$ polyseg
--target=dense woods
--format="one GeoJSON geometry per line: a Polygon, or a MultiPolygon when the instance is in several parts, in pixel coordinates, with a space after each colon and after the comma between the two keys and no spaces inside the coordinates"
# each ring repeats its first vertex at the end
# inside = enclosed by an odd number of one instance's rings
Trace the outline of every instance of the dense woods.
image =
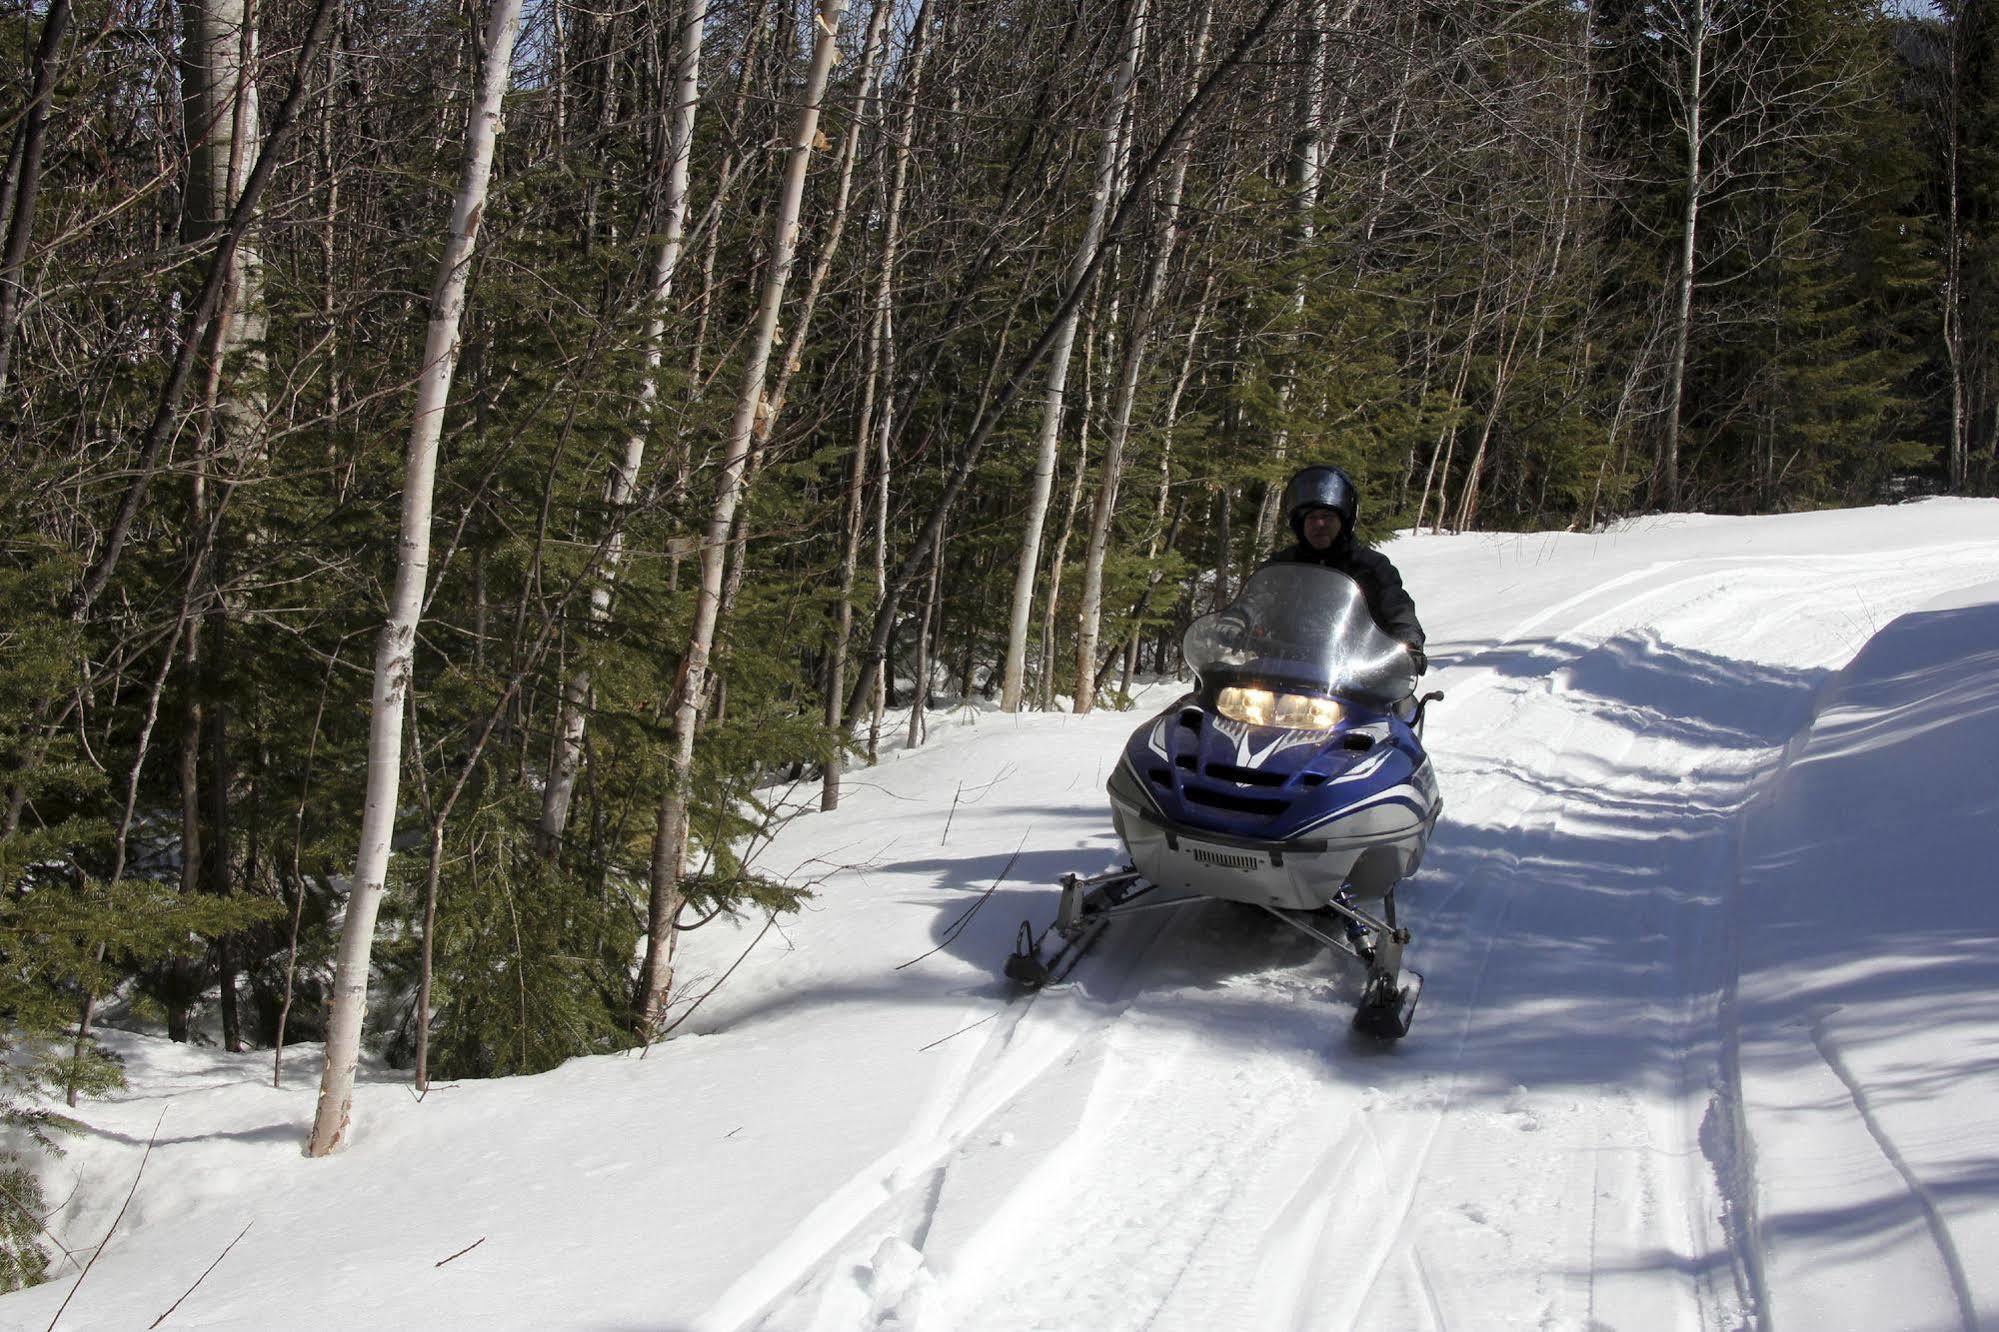
{"type": "MultiPolygon", "coordinates": [[[[1519,0],[664,0],[649,6],[310,0],[58,0],[7,7],[0,112],[0,428],[8,478],[0,569],[0,987],[12,1088],[87,1094],[117,1074],[89,1037],[103,1009],[240,1050],[329,1035],[329,1073],[361,1035],[419,1080],[522,1072],[658,1036],[712,979],[675,976],[673,939],[722,912],[783,913],[812,887],[761,878],[753,854],[785,807],[824,805],[889,739],[920,744],[925,711],[978,695],[1012,707],[1117,706],[1136,674],[1172,668],[1178,632],[1278,541],[1277,488],[1299,461],[1339,462],[1363,483],[1362,530],[1586,527],[1645,510],[1768,511],[1992,489],[1999,480],[1999,51],[1990,17],[1968,0],[1914,12],[1855,1],[1519,0]]],[[[330,1086],[315,1147],[338,1140],[346,1093],[330,1086]]],[[[39,1132],[48,1118],[15,1096],[10,1119],[39,1132]]]]}

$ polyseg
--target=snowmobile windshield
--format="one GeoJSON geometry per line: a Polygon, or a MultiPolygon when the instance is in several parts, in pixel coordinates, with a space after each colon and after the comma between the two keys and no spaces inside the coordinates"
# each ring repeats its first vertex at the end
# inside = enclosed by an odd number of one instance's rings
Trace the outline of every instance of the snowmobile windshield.
{"type": "Polygon", "coordinates": [[[1285,686],[1320,691],[1385,708],[1414,692],[1414,664],[1406,648],[1375,625],[1359,585],[1345,573],[1315,565],[1275,564],[1253,573],[1232,605],[1194,621],[1183,639],[1183,653],[1189,665],[1209,687],[1227,684],[1285,686]]]}

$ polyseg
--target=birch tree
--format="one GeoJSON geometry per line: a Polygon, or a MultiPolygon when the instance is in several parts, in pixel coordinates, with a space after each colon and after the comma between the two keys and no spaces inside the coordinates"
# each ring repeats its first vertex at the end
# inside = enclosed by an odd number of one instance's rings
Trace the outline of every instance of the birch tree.
{"type": "MultiPolygon", "coordinates": [[[[821,808],[828,811],[838,806],[842,764],[841,749],[847,741],[845,685],[854,619],[854,595],[864,534],[863,509],[871,453],[876,449],[875,431],[881,429],[884,455],[893,399],[888,367],[892,353],[892,306],[918,104],[929,50],[930,0],[922,0],[914,16],[900,97],[901,107],[892,138],[892,161],[883,209],[881,252],[874,283],[867,304],[866,358],[858,423],[845,493],[843,536],[834,638],[828,661],[825,714],[832,750],[822,774],[821,808]],[[881,404],[880,423],[876,421],[878,400],[881,404]]],[[[888,478],[885,458],[877,480],[881,538],[876,548],[885,552],[888,478]]]]}
{"type": "MultiPolygon", "coordinates": [[[[593,629],[608,617],[625,551],[624,514],[633,497],[655,421],[664,356],[667,321],[684,240],[695,124],[699,101],[699,70],[707,22],[708,0],[684,0],[677,15],[664,162],[660,231],[647,286],[641,377],[633,428],[626,438],[623,455],[605,486],[613,525],[601,580],[591,590],[588,614],[593,629]]],[[[572,671],[564,687],[563,704],[537,832],[545,855],[552,852],[567,825],[582,753],[593,679],[587,664],[572,671]]]]}
{"type": "Polygon", "coordinates": [[[307,1153],[322,1157],[341,1145],[348,1127],[367,996],[374,929],[384,891],[400,785],[403,720],[409,692],[417,626],[428,578],[432,497],[443,420],[457,363],[466,294],[489,182],[518,28],[521,0],[495,0],[483,33],[485,55],[466,126],[464,159],[430,307],[412,426],[408,439],[397,567],[389,617],[377,642],[371,703],[367,786],[358,854],[348,901],[329,1012],[322,1079],[307,1153]]]}
{"type": "MultiPolygon", "coordinates": [[[[1188,147],[1184,142],[1174,156],[1159,203],[1150,264],[1134,307],[1123,353],[1085,555],[1077,626],[1075,712],[1086,713],[1094,708],[1102,611],[1103,571],[1137,391],[1170,263],[1178,244],[1180,207],[1188,168],[1188,147]]],[[[1204,4],[1190,48],[1187,96],[1197,87],[1205,57],[1213,6],[1204,4]]]]}
{"type": "Polygon", "coordinates": [[[759,416],[769,410],[764,389],[780,311],[796,248],[807,168],[817,139],[821,105],[837,49],[837,35],[847,0],[822,0],[814,17],[817,29],[799,114],[776,206],[766,276],[747,351],[737,400],[724,443],[720,470],[702,547],[695,617],[687,646],[674,724],[675,744],[669,761],[667,794],[660,804],[651,859],[648,934],[638,989],[639,1028],[648,1033],[657,1027],[671,987],[675,921],[683,899],[680,884],[687,843],[695,734],[703,706],[723,585],[724,563],[734,514],[742,498],[742,478],[759,416]]]}
{"type": "MultiPolygon", "coordinates": [[[[1052,490],[1068,375],[1081,305],[1074,302],[1058,322],[1050,345],[1037,454],[1014,579],[1000,707],[1008,713],[1020,709],[1024,684],[1027,638],[1044,524],[1052,490]]],[[[1121,138],[1133,86],[1138,76],[1148,0],[1133,0],[1122,39],[1120,60],[1102,125],[1102,138],[1086,225],[1071,264],[1070,283],[1073,291],[1096,261],[1121,152],[1121,138]]]]}

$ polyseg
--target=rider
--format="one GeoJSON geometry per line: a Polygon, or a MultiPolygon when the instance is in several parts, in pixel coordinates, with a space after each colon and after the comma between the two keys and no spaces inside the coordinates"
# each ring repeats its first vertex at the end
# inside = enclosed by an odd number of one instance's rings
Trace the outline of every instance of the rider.
{"type": "Polygon", "coordinates": [[[1355,542],[1354,529],[1358,508],[1358,492],[1350,476],[1339,467],[1316,465],[1303,468],[1289,479],[1281,500],[1288,525],[1297,539],[1296,544],[1273,555],[1265,564],[1290,563],[1318,564],[1350,575],[1361,588],[1373,619],[1384,631],[1404,644],[1412,658],[1418,675],[1426,671],[1425,634],[1399,573],[1387,556],[1355,542]]]}

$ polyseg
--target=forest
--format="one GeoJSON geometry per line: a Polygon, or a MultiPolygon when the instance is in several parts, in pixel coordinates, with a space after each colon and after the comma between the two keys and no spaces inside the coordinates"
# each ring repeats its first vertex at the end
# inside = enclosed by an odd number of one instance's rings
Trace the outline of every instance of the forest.
{"type": "Polygon", "coordinates": [[[675,982],[674,938],[724,913],[777,920],[814,890],[759,874],[755,852],[780,817],[828,807],[887,744],[920,745],[927,710],[1120,707],[1139,675],[1174,670],[1180,632],[1288,536],[1276,498],[1298,465],[1335,462],[1360,483],[1362,532],[1593,529],[1640,512],[1782,512],[1999,487],[1999,33],[1976,0],[1913,7],[1858,0],[673,0],[601,7],[578,0],[34,0],[5,6],[0,217],[0,438],[6,453],[0,576],[0,1112],[22,1142],[60,1134],[58,1104],[117,1084],[91,1033],[106,1020],[245,1050],[327,1042],[315,1153],[338,1143],[361,1050],[429,1080],[516,1074],[660,1038],[699,997],[675,982]]]}

